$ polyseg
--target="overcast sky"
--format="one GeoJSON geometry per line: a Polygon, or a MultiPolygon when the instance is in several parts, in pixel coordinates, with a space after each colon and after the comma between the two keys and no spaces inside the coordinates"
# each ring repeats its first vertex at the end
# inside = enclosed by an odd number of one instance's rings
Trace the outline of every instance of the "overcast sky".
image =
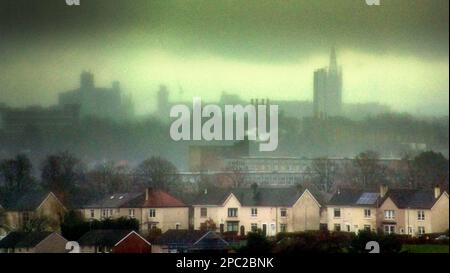
{"type": "Polygon", "coordinates": [[[0,101],[16,106],[36,104],[50,105],[57,102],[57,92],[77,88],[79,74],[83,69],[91,70],[96,76],[97,86],[109,86],[113,80],[119,80],[125,90],[133,95],[139,114],[152,110],[158,85],[163,83],[169,86],[172,98],[191,100],[193,95],[199,95],[208,100],[218,98],[222,91],[235,92],[246,98],[267,97],[274,99],[293,99],[312,100],[312,77],[314,69],[327,65],[330,46],[337,45],[338,61],[344,69],[344,102],[364,102],[375,101],[387,104],[399,111],[428,114],[448,114],[449,84],[449,58],[448,49],[449,31],[448,0],[381,0],[382,5],[378,7],[367,7],[364,0],[237,0],[233,1],[219,0],[160,0],[81,0],[81,7],[67,7],[64,0],[0,0],[0,101]]]}

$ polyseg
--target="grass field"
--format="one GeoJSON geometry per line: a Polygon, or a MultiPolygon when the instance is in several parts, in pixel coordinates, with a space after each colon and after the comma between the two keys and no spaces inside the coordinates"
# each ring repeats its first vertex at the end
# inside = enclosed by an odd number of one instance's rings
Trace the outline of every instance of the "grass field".
{"type": "Polygon", "coordinates": [[[422,245],[403,245],[402,251],[405,251],[411,253],[449,253],[449,245],[435,245],[426,244],[422,245]]]}

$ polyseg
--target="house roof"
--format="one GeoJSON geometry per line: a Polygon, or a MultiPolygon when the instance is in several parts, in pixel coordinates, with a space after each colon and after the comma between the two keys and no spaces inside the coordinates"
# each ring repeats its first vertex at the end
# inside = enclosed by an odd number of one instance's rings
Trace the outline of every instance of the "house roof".
{"type": "Polygon", "coordinates": [[[23,195],[14,202],[8,206],[5,208],[9,210],[24,211],[31,211],[37,209],[40,205],[47,197],[47,196],[52,193],[49,192],[36,191],[32,192],[29,192],[23,195]]]}
{"type": "Polygon", "coordinates": [[[100,200],[86,206],[84,207],[87,208],[118,208],[123,207],[123,205],[128,203],[139,196],[143,194],[141,193],[115,193],[106,196],[100,200]]]}
{"type": "Polygon", "coordinates": [[[208,249],[210,250],[225,249],[229,248],[229,244],[218,234],[212,231],[190,230],[168,230],[155,241],[155,245],[166,245],[170,248],[183,248],[193,250],[204,250],[208,249]]]}
{"type": "Polygon", "coordinates": [[[130,233],[133,232],[130,230],[93,230],[84,234],[77,242],[82,246],[103,246],[112,247],[116,245],[120,241],[130,233]]]}
{"type": "Polygon", "coordinates": [[[50,235],[53,233],[51,232],[10,232],[4,239],[0,241],[0,248],[30,248],[34,247],[50,235]]]}
{"type": "Polygon", "coordinates": [[[229,247],[229,243],[222,238],[218,233],[211,231],[209,231],[194,243],[190,248],[190,250],[211,250],[224,249],[228,249],[229,247]]]}
{"type": "Polygon", "coordinates": [[[334,194],[328,202],[328,205],[335,206],[377,206],[379,199],[379,193],[375,192],[367,192],[362,190],[354,189],[340,189],[334,194]]]}
{"type": "Polygon", "coordinates": [[[132,231],[129,233],[124,237],[118,241],[115,245],[116,246],[120,244],[124,241],[130,236],[132,235],[136,235],[138,237],[147,244],[150,245],[151,245],[151,243],[141,235],[135,231],[132,231]]]}
{"type": "Polygon", "coordinates": [[[26,233],[24,232],[10,232],[6,237],[1,240],[0,241],[0,248],[14,248],[17,243],[26,236],[26,233]]]}
{"type": "MultiPolygon", "coordinates": [[[[194,205],[222,205],[228,197],[232,194],[238,199],[242,206],[293,206],[304,192],[305,191],[300,191],[294,188],[259,188],[255,189],[249,188],[239,188],[226,191],[218,190],[200,194],[199,195],[194,202],[194,205]]],[[[314,196],[317,200],[315,193],[314,196]]]]}
{"type": "Polygon", "coordinates": [[[128,203],[123,206],[127,207],[150,207],[154,208],[161,207],[187,207],[183,202],[166,192],[159,190],[149,190],[148,194],[148,198],[146,201],[146,194],[142,194],[134,199],[129,201],[128,203]]]}
{"type": "Polygon", "coordinates": [[[191,245],[196,242],[203,236],[207,233],[205,231],[197,230],[180,230],[170,229],[172,230],[168,230],[164,233],[156,240],[154,244],[159,245],[191,245]]]}
{"type": "Polygon", "coordinates": [[[435,203],[439,199],[435,197],[433,190],[422,190],[424,189],[419,190],[409,189],[389,189],[386,194],[382,200],[383,203],[388,197],[393,201],[398,208],[426,209],[431,209],[435,203]]]}
{"type": "Polygon", "coordinates": [[[146,200],[146,193],[118,193],[112,194],[107,196],[101,200],[92,204],[86,206],[83,208],[126,208],[149,207],[155,208],[158,207],[187,207],[184,203],[171,195],[163,191],[159,190],[150,190],[148,200],[146,200]]]}

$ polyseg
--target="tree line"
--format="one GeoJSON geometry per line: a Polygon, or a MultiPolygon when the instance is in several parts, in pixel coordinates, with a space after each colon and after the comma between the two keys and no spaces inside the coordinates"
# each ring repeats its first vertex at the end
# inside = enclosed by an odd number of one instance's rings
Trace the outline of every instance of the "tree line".
{"type": "Polygon", "coordinates": [[[68,152],[60,152],[46,157],[41,163],[37,178],[30,160],[26,155],[20,154],[13,158],[0,160],[0,203],[4,207],[8,207],[26,193],[34,191],[52,191],[64,204],[75,207],[100,198],[110,193],[136,191],[148,187],[159,189],[174,193],[179,190],[178,170],[172,163],[161,157],[152,157],[141,162],[135,169],[125,164],[109,161],[99,163],[89,169],[86,164],[76,157],[68,152]]]}

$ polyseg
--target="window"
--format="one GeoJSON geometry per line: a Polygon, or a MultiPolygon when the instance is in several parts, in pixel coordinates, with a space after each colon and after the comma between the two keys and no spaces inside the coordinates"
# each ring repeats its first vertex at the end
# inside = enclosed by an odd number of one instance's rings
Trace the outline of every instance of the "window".
{"type": "Polygon", "coordinates": [[[385,209],[384,214],[386,220],[391,220],[395,219],[395,211],[393,210],[386,210],[385,209]]]}
{"type": "Polygon", "coordinates": [[[252,208],[251,211],[251,216],[253,217],[257,217],[258,212],[257,209],[258,208],[252,208]]]}
{"type": "Polygon", "coordinates": [[[364,217],[367,218],[371,218],[371,209],[364,209],[364,217]]]}
{"type": "Polygon", "coordinates": [[[181,225],[179,224],[181,223],[176,223],[175,225],[175,229],[178,230],[179,230],[181,225]]]}
{"type": "Polygon", "coordinates": [[[109,211],[109,216],[113,216],[113,210],[111,208],[109,211]]]}
{"type": "Polygon", "coordinates": [[[334,230],[337,231],[341,231],[341,225],[339,224],[334,224],[334,230]]]}
{"type": "Polygon", "coordinates": [[[287,232],[287,224],[280,224],[280,232],[284,232],[283,233],[287,232]]]}
{"type": "Polygon", "coordinates": [[[387,234],[391,234],[395,233],[395,225],[384,225],[384,232],[387,234]]]}
{"type": "Polygon", "coordinates": [[[371,231],[371,225],[364,225],[364,230],[367,231],[371,231]]]}
{"type": "Polygon", "coordinates": [[[102,217],[105,218],[107,217],[107,210],[106,209],[102,209],[102,217]]]}
{"type": "Polygon", "coordinates": [[[156,209],[149,209],[149,217],[153,218],[156,217],[156,209]]]}
{"type": "Polygon", "coordinates": [[[207,208],[201,208],[200,211],[200,216],[203,218],[207,217],[207,208]]]}
{"type": "Polygon", "coordinates": [[[350,225],[346,225],[346,231],[349,232],[351,231],[351,226],[350,225]]]}
{"type": "Polygon", "coordinates": [[[283,217],[287,217],[287,209],[286,208],[282,208],[281,210],[280,208],[280,216],[283,217]]]}
{"type": "Polygon", "coordinates": [[[229,208],[228,211],[228,217],[237,217],[237,215],[238,209],[236,208],[229,208]]]}
{"type": "Polygon", "coordinates": [[[334,218],[340,218],[341,216],[341,212],[340,208],[335,208],[334,211],[334,218]]]}
{"type": "Polygon", "coordinates": [[[420,235],[424,235],[425,233],[425,227],[423,226],[419,226],[418,229],[418,234],[420,235]]]}
{"type": "Polygon", "coordinates": [[[238,222],[227,222],[227,231],[230,232],[238,232],[239,227],[238,222]]]}
{"type": "Polygon", "coordinates": [[[133,209],[129,209],[129,217],[134,218],[135,216],[135,210],[133,209]]]}
{"type": "Polygon", "coordinates": [[[257,232],[258,226],[256,223],[252,223],[251,226],[251,231],[253,232],[257,232]]]}
{"type": "Polygon", "coordinates": [[[422,221],[425,220],[425,212],[423,210],[419,210],[418,213],[418,220],[422,221]]]}
{"type": "Polygon", "coordinates": [[[408,234],[413,234],[414,233],[414,229],[410,226],[408,228],[408,234]]]}
{"type": "Polygon", "coordinates": [[[94,218],[95,216],[95,210],[90,210],[90,218],[94,218]]]}

